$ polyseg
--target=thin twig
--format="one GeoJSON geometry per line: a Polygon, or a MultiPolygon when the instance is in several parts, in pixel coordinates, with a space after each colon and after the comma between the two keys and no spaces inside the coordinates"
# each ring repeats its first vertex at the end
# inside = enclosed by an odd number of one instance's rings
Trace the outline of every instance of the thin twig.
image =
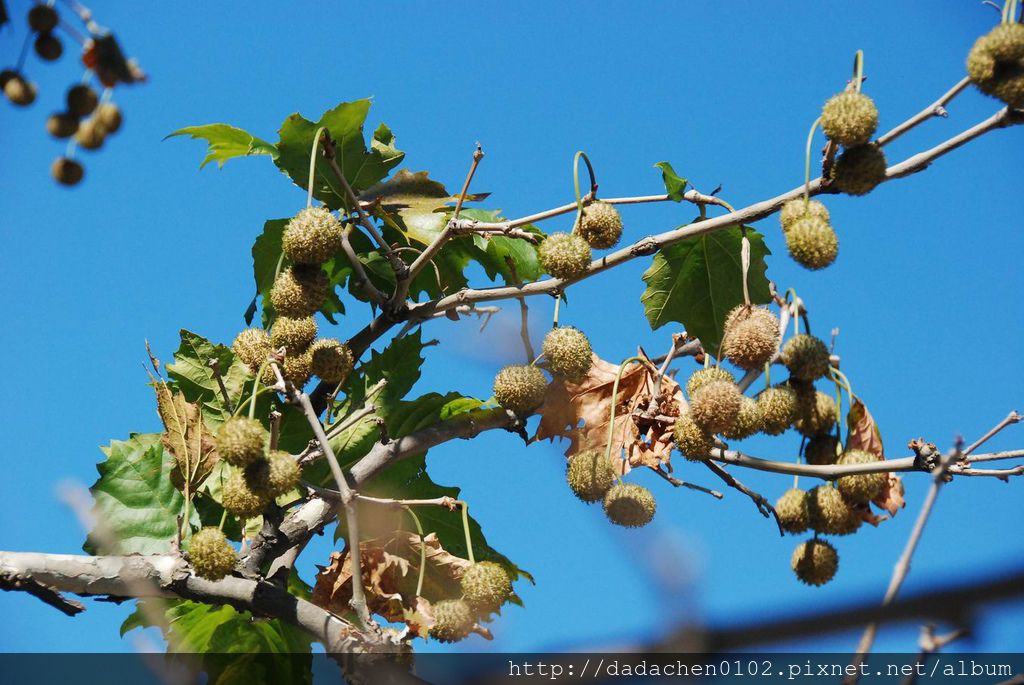
{"type": "Polygon", "coordinates": [[[1007,427],[1023,421],[1024,417],[1014,410],[1009,413],[1004,419],[964,450],[963,451],[963,456],[968,456],[976,449],[1007,427]]]}
{"type": "Polygon", "coordinates": [[[703,461],[706,466],[729,486],[739,491],[749,497],[754,503],[760,513],[767,518],[773,518],[777,524],[779,529],[780,535],[785,535],[776,511],[769,501],[763,496],[747,487],[719,465],[711,460],[703,461]]]}
{"type": "Polygon", "coordinates": [[[520,307],[521,317],[520,335],[523,343],[526,356],[526,363],[529,364],[536,358],[533,347],[531,343],[528,324],[529,314],[528,306],[524,298],[518,298],[518,302],[520,307]]]}
{"type": "Polygon", "coordinates": [[[224,405],[224,409],[228,415],[232,415],[235,411],[223,379],[220,368],[219,360],[214,357],[207,362],[207,366],[211,369],[213,375],[218,385],[224,405]]]}
{"type": "Polygon", "coordinates": [[[937,100],[917,114],[892,129],[878,138],[875,142],[882,147],[914,128],[921,123],[934,117],[947,117],[948,113],[944,107],[970,84],[970,77],[965,77],[950,89],[937,100]]]}
{"type": "Polygon", "coordinates": [[[705,493],[717,499],[723,499],[724,495],[721,492],[681,480],[675,477],[661,469],[652,467],[651,470],[672,485],[676,487],[682,487],[705,493]]]}

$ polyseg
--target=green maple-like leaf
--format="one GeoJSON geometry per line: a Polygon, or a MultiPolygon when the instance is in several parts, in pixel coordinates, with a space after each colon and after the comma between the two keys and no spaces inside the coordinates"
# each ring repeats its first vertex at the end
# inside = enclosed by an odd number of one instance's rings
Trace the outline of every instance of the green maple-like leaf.
{"type": "Polygon", "coordinates": [[[236,157],[260,155],[270,155],[275,158],[278,153],[277,147],[245,131],[226,124],[219,123],[205,125],[186,127],[171,133],[167,138],[186,135],[193,139],[205,139],[208,143],[207,153],[200,165],[200,170],[212,162],[217,162],[219,168],[228,160],[236,157]]]}
{"type": "MultiPolygon", "coordinates": [[[[169,552],[177,529],[177,517],[183,513],[184,498],[173,483],[173,474],[178,468],[173,456],[162,447],[160,434],[133,434],[128,441],[113,441],[103,450],[108,458],[96,466],[100,476],[90,490],[95,500],[93,511],[98,523],[83,548],[89,553],[148,554],[169,552]]],[[[198,517],[193,513],[189,522],[198,525],[198,517]]]]}
{"type": "Polygon", "coordinates": [[[237,407],[247,389],[251,390],[248,369],[240,360],[236,360],[232,349],[222,344],[215,344],[202,336],[181,328],[179,349],[174,353],[174,362],[166,366],[169,377],[168,387],[182,393],[187,401],[200,404],[204,419],[212,432],[229,416],[214,372],[208,363],[212,360],[216,360],[229,397],[233,407],[237,407]]]}
{"type": "MultiPolygon", "coordinates": [[[[700,339],[705,350],[714,355],[718,353],[725,317],[732,308],[743,303],[741,252],[742,231],[739,225],[701,236],[696,236],[662,248],[643,277],[647,287],[641,298],[652,330],[671,322],[680,322],[689,334],[700,339]]],[[[748,281],[751,302],[758,304],[768,303],[771,298],[764,257],[770,253],[761,234],[747,226],[746,231],[751,247],[751,259],[748,281]]]]}
{"type": "Polygon", "coordinates": [[[660,169],[662,173],[662,177],[668,197],[674,201],[679,202],[683,200],[686,187],[688,180],[677,175],[670,163],[665,160],[654,165],[655,167],[660,169]]]}

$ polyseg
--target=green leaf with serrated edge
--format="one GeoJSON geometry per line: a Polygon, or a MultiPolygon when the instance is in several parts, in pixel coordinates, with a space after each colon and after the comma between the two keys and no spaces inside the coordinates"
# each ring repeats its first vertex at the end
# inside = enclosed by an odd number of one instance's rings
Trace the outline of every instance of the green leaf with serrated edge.
{"type": "Polygon", "coordinates": [[[278,153],[276,146],[258,138],[243,130],[226,124],[210,124],[182,128],[168,135],[165,139],[188,134],[191,139],[202,139],[208,142],[207,153],[200,165],[200,170],[212,162],[216,162],[221,168],[227,160],[237,157],[260,155],[270,155],[275,158],[278,153]]]}
{"type": "MultiPolygon", "coordinates": [[[[183,514],[184,498],[173,483],[172,474],[178,469],[174,457],[161,445],[161,433],[134,434],[126,441],[113,441],[102,450],[108,457],[97,465],[99,478],[90,489],[95,501],[93,509],[97,525],[83,547],[88,553],[149,554],[169,552],[177,530],[177,517],[183,514]]],[[[193,510],[189,523],[195,526],[200,522],[193,510]]]]}
{"type": "Polygon", "coordinates": [[[182,328],[180,334],[181,341],[173,362],[166,367],[169,377],[168,386],[173,390],[180,391],[189,402],[196,402],[200,404],[206,424],[213,433],[229,414],[226,409],[220,389],[213,371],[209,364],[211,359],[217,359],[222,379],[233,407],[237,407],[244,392],[251,391],[251,382],[246,389],[250,374],[248,367],[235,357],[231,349],[223,344],[214,344],[202,336],[182,328]]]}
{"type": "MultiPolygon", "coordinates": [[[[725,317],[732,308],[743,303],[741,252],[741,227],[735,226],[705,235],[689,238],[661,249],[643,276],[647,288],[641,298],[652,330],[671,322],[680,322],[689,334],[699,338],[706,351],[717,356],[721,340],[725,317]]],[[[771,298],[764,257],[770,253],[760,233],[747,226],[751,257],[748,284],[751,301],[756,304],[769,303],[771,298]]]]}
{"type": "MultiPolygon", "coordinates": [[[[359,100],[341,104],[323,114],[319,121],[313,123],[296,113],[286,118],[279,131],[278,155],[275,161],[278,167],[303,189],[308,187],[310,154],[316,133],[320,127],[327,127],[336,146],[336,160],[350,186],[357,193],[373,185],[386,176],[403,158],[404,154],[395,147],[393,133],[385,126],[379,127],[375,133],[370,148],[366,147],[363,128],[371,100],[359,100]]],[[[326,159],[318,154],[315,169],[314,196],[333,210],[349,205],[344,190],[326,159]]]]}
{"type": "Polygon", "coordinates": [[[667,194],[672,201],[681,202],[684,198],[684,194],[688,181],[684,178],[678,176],[670,163],[665,160],[654,165],[662,171],[662,177],[666,190],[667,194]]]}

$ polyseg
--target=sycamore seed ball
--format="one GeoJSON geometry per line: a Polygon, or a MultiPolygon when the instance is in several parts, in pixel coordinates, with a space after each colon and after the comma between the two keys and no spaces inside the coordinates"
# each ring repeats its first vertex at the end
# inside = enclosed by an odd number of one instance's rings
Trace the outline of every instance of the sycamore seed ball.
{"type": "Polygon", "coordinates": [[[821,126],[826,136],[832,140],[845,146],[853,146],[867,143],[878,127],[878,111],[872,99],[863,93],[851,92],[843,92],[832,97],[824,105],[821,120],[821,126]]]}
{"type": "Polygon", "coordinates": [[[79,183],[84,176],[84,170],[81,164],[74,160],[64,157],[58,157],[53,163],[51,167],[51,174],[56,181],[61,184],[67,186],[73,186],[79,183]]]}
{"type": "Polygon", "coordinates": [[[977,40],[969,53],[967,61],[967,70],[971,80],[979,90],[1004,102],[1014,108],[1024,108],[1024,25],[1017,22],[999,24],[991,31],[977,40]]]}
{"type": "Polygon", "coordinates": [[[829,223],[817,217],[808,215],[796,221],[785,234],[786,245],[790,256],[800,265],[810,270],[818,270],[829,266],[836,260],[838,253],[838,238],[836,233],[829,223]]]}
{"type": "Polygon", "coordinates": [[[583,378],[591,368],[593,362],[591,345],[585,334],[573,327],[564,326],[553,329],[545,336],[542,347],[542,351],[550,371],[555,374],[574,382],[583,378]]]}
{"type": "Polygon", "coordinates": [[[301,469],[293,456],[283,451],[274,451],[269,454],[267,459],[256,462],[247,467],[244,473],[247,484],[252,491],[266,493],[269,497],[274,498],[293,490],[299,484],[301,477],[301,469]]]}
{"type": "Polygon", "coordinates": [[[577,232],[592,248],[603,249],[611,248],[617,244],[622,234],[623,226],[621,217],[617,209],[612,205],[605,202],[597,201],[585,207],[577,232]]]}
{"type": "Polygon", "coordinates": [[[311,207],[300,210],[287,224],[282,237],[282,249],[294,263],[318,265],[331,259],[342,248],[343,238],[343,230],[340,222],[326,207],[311,207]]]}
{"type": "Polygon", "coordinates": [[[809,525],[817,533],[835,535],[847,535],[857,531],[862,521],[859,515],[851,509],[837,489],[830,485],[824,485],[813,488],[808,495],[809,525]]]}
{"type": "Polygon", "coordinates": [[[691,417],[689,412],[682,412],[676,421],[673,434],[676,445],[685,458],[692,461],[702,461],[709,458],[710,450],[715,447],[715,442],[713,437],[697,425],[691,417]]]}
{"type": "Polygon", "coordinates": [[[838,568],[838,555],[834,547],[828,541],[817,539],[812,539],[800,544],[794,551],[791,562],[792,567],[798,579],[809,585],[820,586],[830,581],[834,576],[838,568]]]}
{"type": "Polygon", "coordinates": [[[741,399],[742,395],[735,383],[719,380],[709,382],[700,387],[691,399],[690,413],[695,423],[708,433],[719,433],[729,428],[736,419],[741,407],[741,399]]]}
{"type": "Polygon", "coordinates": [[[761,369],[776,352],[780,335],[778,318],[768,309],[749,305],[741,305],[730,312],[725,321],[721,353],[731,362],[742,369],[761,369]]]}
{"type": "Polygon", "coordinates": [[[792,424],[796,420],[798,399],[794,390],[785,384],[764,389],[757,397],[757,403],[760,411],[762,422],[761,431],[768,435],[779,435],[785,432],[792,424]]]}
{"type": "Polygon", "coordinates": [[[55,8],[49,5],[39,3],[33,6],[29,11],[27,17],[29,26],[33,31],[43,33],[51,32],[56,27],[59,20],[58,14],[55,8]]]}
{"type": "Polygon", "coordinates": [[[224,535],[217,527],[206,527],[194,534],[191,539],[188,552],[190,562],[197,575],[207,580],[216,581],[221,579],[233,571],[237,560],[236,552],[224,535]]]}
{"type": "Polygon", "coordinates": [[[271,346],[275,349],[285,347],[288,355],[299,354],[308,348],[316,336],[317,326],[315,319],[311,317],[297,318],[292,318],[281,316],[274,321],[270,336],[271,346]]]}
{"type": "Polygon", "coordinates": [[[281,369],[283,377],[301,389],[309,380],[312,375],[312,356],[310,350],[308,349],[300,353],[295,353],[286,355],[281,369]]]}
{"type": "Polygon", "coordinates": [[[514,365],[505,367],[499,371],[494,382],[494,394],[498,403],[505,408],[517,413],[527,413],[539,407],[543,401],[547,386],[547,381],[540,369],[531,365],[514,365]]]}
{"type": "Polygon", "coordinates": [[[106,134],[102,127],[92,118],[82,121],[74,135],[75,142],[82,148],[89,150],[95,150],[101,148],[105,141],[106,134]]]}
{"type": "Polygon", "coordinates": [[[217,433],[216,440],[216,448],[221,458],[231,465],[242,467],[263,459],[264,447],[270,436],[259,421],[242,416],[236,416],[229,419],[222,424],[217,433]]]}
{"type": "Polygon", "coordinates": [[[270,494],[262,489],[252,487],[241,470],[235,469],[225,482],[221,494],[221,503],[228,512],[241,518],[251,518],[261,514],[270,501],[270,494]]]}
{"type": "Polygon", "coordinates": [[[757,402],[752,398],[741,395],[740,409],[733,423],[726,429],[722,433],[726,438],[740,440],[751,436],[760,431],[762,424],[762,416],[757,402]]]}
{"type": "Polygon", "coordinates": [[[832,181],[837,189],[844,193],[857,196],[867,194],[885,179],[887,166],[886,158],[881,148],[874,144],[866,144],[847,148],[837,158],[832,168],[831,175],[832,181]]]}
{"type": "Polygon", "coordinates": [[[39,57],[45,61],[55,61],[59,59],[63,52],[63,45],[59,38],[51,33],[40,33],[37,37],[34,43],[34,50],[39,57]]]}
{"type": "Polygon", "coordinates": [[[487,561],[472,564],[463,574],[461,581],[461,586],[464,600],[476,614],[489,614],[495,612],[509,599],[513,590],[511,580],[505,568],[498,563],[487,561]]]}
{"type": "Polygon", "coordinates": [[[35,84],[28,81],[18,73],[13,76],[9,76],[4,84],[3,89],[5,95],[10,102],[15,105],[24,107],[30,105],[35,101],[37,93],[37,88],[35,84]]]}
{"type": "Polygon", "coordinates": [[[77,84],[69,89],[66,96],[67,107],[67,111],[74,116],[83,117],[90,114],[96,109],[99,99],[96,91],[86,84],[77,84]]]}
{"type": "MultiPolygon", "coordinates": [[[[842,476],[837,481],[836,486],[840,493],[849,501],[855,503],[867,503],[881,495],[889,481],[886,473],[866,473],[861,474],[842,476]]],[[[878,462],[879,458],[874,454],[861,450],[849,450],[841,456],[838,462],[840,465],[867,464],[878,462]]]]}
{"type": "Polygon", "coordinates": [[[113,103],[108,102],[100,105],[96,111],[94,117],[104,129],[108,135],[116,133],[120,128],[123,121],[123,117],[120,109],[113,103]]]}
{"type": "Polygon", "coordinates": [[[235,338],[232,344],[232,349],[235,355],[255,373],[262,366],[273,349],[269,335],[263,328],[247,328],[240,332],[235,338]]]}
{"type": "Polygon", "coordinates": [[[794,222],[806,215],[814,216],[826,222],[830,222],[830,215],[826,207],[821,202],[814,200],[809,200],[805,201],[802,197],[785,202],[780,213],[780,222],[783,230],[787,232],[794,222]]]}
{"type": "Polygon", "coordinates": [[[65,139],[71,136],[78,130],[79,124],[78,118],[67,113],[55,113],[47,119],[46,126],[48,132],[57,139],[65,139]]]}
{"type": "Polygon", "coordinates": [[[329,383],[341,383],[352,370],[354,362],[352,353],[348,346],[335,339],[321,339],[314,342],[309,350],[311,356],[312,372],[320,379],[329,383]]]}
{"type": "Polygon", "coordinates": [[[735,383],[735,379],[732,373],[726,369],[718,367],[708,367],[697,371],[691,375],[686,384],[686,391],[688,396],[693,397],[700,388],[709,382],[717,380],[735,383]]]}
{"type": "Polygon", "coordinates": [[[828,433],[811,437],[808,441],[805,448],[804,455],[805,460],[808,464],[818,466],[835,464],[838,458],[837,449],[839,441],[834,434],[828,433]]]}
{"type": "Polygon", "coordinates": [[[808,495],[806,491],[797,488],[793,488],[786,491],[775,504],[775,508],[781,528],[786,532],[796,534],[804,532],[809,526],[809,518],[808,495]]]}
{"type": "Polygon", "coordinates": [[[473,614],[467,602],[460,600],[443,600],[433,604],[432,611],[435,621],[434,625],[429,629],[429,635],[436,640],[443,642],[457,642],[468,636],[474,624],[473,614]]]}
{"type": "Polygon", "coordinates": [[[609,490],[604,499],[604,510],[609,520],[618,525],[626,527],[642,527],[651,521],[656,511],[656,502],[652,493],[647,489],[639,485],[626,483],[620,483],[615,485],[609,490]]]}
{"type": "Polygon", "coordinates": [[[574,233],[553,233],[544,240],[538,249],[540,263],[546,272],[559,279],[571,279],[583,275],[587,270],[591,261],[591,248],[583,238],[574,233]]]}
{"type": "Polygon", "coordinates": [[[569,461],[567,471],[567,481],[574,494],[584,502],[591,503],[601,501],[614,483],[616,472],[611,459],[607,457],[603,451],[595,450],[586,450],[574,455],[569,461]]]}
{"type": "Polygon", "coordinates": [[[789,339],[783,347],[781,353],[782,361],[789,371],[792,377],[804,381],[813,381],[824,376],[828,372],[830,364],[830,356],[828,348],[822,340],[809,334],[799,334],[789,339]]]}
{"type": "Polygon", "coordinates": [[[835,426],[838,419],[838,408],[833,397],[829,394],[811,389],[798,393],[797,419],[794,423],[794,428],[803,435],[810,437],[826,434],[835,426]]]}
{"type": "Polygon", "coordinates": [[[273,284],[270,295],[271,304],[279,315],[294,318],[301,318],[310,316],[317,312],[326,300],[329,293],[329,280],[326,273],[318,266],[304,265],[295,265],[281,272],[273,284]]]}

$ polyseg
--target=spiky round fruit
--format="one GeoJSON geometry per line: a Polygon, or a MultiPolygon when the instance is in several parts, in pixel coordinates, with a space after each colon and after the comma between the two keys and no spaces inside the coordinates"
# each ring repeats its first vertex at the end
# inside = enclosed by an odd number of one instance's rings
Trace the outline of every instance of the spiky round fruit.
{"type": "Polygon", "coordinates": [[[762,419],[758,403],[752,398],[741,395],[740,409],[733,423],[721,433],[725,438],[740,440],[751,436],[760,431],[762,424],[762,419]]]}
{"type": "Polygon", "coordinates": [[[281,370],[283,377],[300,389],[307,383],[312,375],[312,355],[309,349],[300,353],[286,354],[281,370]]]}
{"type": "Polygon", "coordinates": [[[188,551],[189,561],[198,576],[208,580],[215,581],[222,579],[234,570],[237,560],[236,552],[224,535],[217,527],[206,527],[194,534],[191,538],[188,551]]]}
{"type": "Polygon", "coordinates": [[[695,423],[708,433],[719,433],[729,428],[736,419],[741,407],[741,399],[742,395],[735,383],[720,380],[709,382],[701,386],[691,398],[690,409],[690,414],[695,423]]]}
{"type": "Polygon", "coordinates": [[[556,278],[563,279],[571,279],[583,275],[587,270],[591,261],[591,248],[583,238],[574,233],[552,233],[543,241],[538,249],[539,260],[544,270],[556,278]]]}
{"type": "Polygon", "coordinates": [[[795,534],[804,532],[809,527],[809,520],[808,493],[798,488],[793,488],[786,491],[776,502],[775,507],[779,522],[784,531],[795,534]]]}
{"type": "Polygon", "coordinates": [[[67,186],[73,186],[79,183],[84,176],[84,170],[81,164],[74,160],[64,157],[58,157],[51,166],[51,174],[56,181],[61,184],[67,186]]]}
{"type": "Polygon", "coordinates": [[[810,270],[818,270],[829,266],[836,260],[838,253],[838,237],[830,224],[817,217],[808,215],[797,220],[785,234],[786,245],[790,256],[800,265],[810,270]]]}
{"type": "Polygon", "coordinates": [[[673,436],[677,447],[687,460],[696,461],[708,460],[711,450],[716,446],[713,436],[699,427],[688,411],[680,414],[674,426],[673,436]]]}
{"type": "Polygon", "coordinates": [[[432,605],[432,613],[435,621],[428,631],[431,637],[442,642],[457,642],[468,636],[474,624],[473,613],[467,602],[460,600],[442,600],[432,605]]]}
{"type": "Polygon", "coordinates": [[[967,70],[972,82],[984,93],[997,98],[1014,108],[1024,107],[1024,25],[1017,22],[999,24],[991,31],[977,40],[969,53],[967,61],[967,70]]]}
{"type": "Polygon", "coordinates": [[[283,451],[274,451],[269,454],[267,459],[258,461],[246,467],[244,474],[249,488],[255,492],[265,493],[273,498],[287,493],[299,485],[301,477],[301,469],[293,456],[283,451]]]}
{"type": "Polygon", "coordinates": [[[221,458],[231,465],[242,467],[263,459],[265,445],[270,436],[259,421],[242,416],[235,416],[225,421],[218,430],[216,438],[216,448],[221,458]]]}
{"type": "Polygon", "coordinates": [[[574,382],[583,378],[591,368],[593,363],[591,346],[586,335],[576,328],[568,326],[562,326],[551,330],[545,337],[542,346],[542,351],[550,371],[555,374],[574,382]]]}
{"type": "Polygon", "coordinates": [[[794,390],[787,385],[780,385],[764,389],[757,397],[757,402],[762,420],[762,432],[768,435],[779,435],[786,431],[796,419],[797,413],[798,398],[794,390]]]}
{"type": "Polygon", "coordinates": [[[43,33],[50,32],[57,26],[59,19],[58,14],[55,8],[49,5],[43,4],[35,4],[29,11],[27,16],[28,24],[33,31],[43,33]]]}
{"type": "Polygon", "coordinates": [[[789,339],[782,348],[781,356],[783,364],[787,367],[792,377],[804,381],[813,381],[824,376],[828,372],[830,365],[830,356],[828,348],[822,340],[809,334],[799,334],[789,339]]]}
{"type": "Polygon", "coordinates": [[[34,42],[34,50],[39,57],[45,61],[55,61],[59,59],[63,52],[63,45],[59,38],[51,33],[40,33],[34,42]]]}
{"type": "Polygon", "coordinates": [[[525,413],[534,410],[543,402],[548,382],[540,369],[531,365],[511,365],[505,367],[496,375],[493,387],[495,398],[502,407],[517,413],[525,413]]]}
{"type": "Polygon", "coordinates": [[[817,539],[810,539],[798,545],[793,554],[791,561],[792,568],[798,579],[809,585],[820,586],[830,581],[834,576],[838,568],[838,555],[834,547],[828,541],[817,539]]]}
{"type": "Polygon", "coordinates": [[[90,114],[96,109],[99,99],[96,91],[86,84],[77,84],[69,89],[66,96],[67,110],[71,114],[79,117],[83,117],[90,114]]]}
{"type": "MultiPolygon", "coordinates": [[[[889,481],[886,474],[880,472],[841,476],[837,481],[836,486],[840,493],[850,502],[865,504],[881,495],[889,481]]],[[[838,464],[842,465],[865,464],[875,463],[881,460],[876,455],[862,450],[853,449],[846,452],[839,458],[838,464]]]]}
{"type": "Polygon", "coordinates": [[[862,521],[859,515],[850,508],[838,490],[830,484],[814,487],[808,494],[809,527],[820,534],[845,535],[855,532],[859,527],[862,521]]]}
{"type": "Polygon", "coordinates": [[[352,353],[348,346],[335,339],[321,339],[314,342],[309,349],[312,365],[312,372],[320,379],[329,383],[339,383],[345,379],[352,370],[354,362],[352,353]]]}
{"type": "Polygon", "coordinates": [[[760,369],[772,358],[778,347],[780,335],[778,318],[766,308],[749,305],[740,305],[732,310],[726,317],[721,348],[722,355],[738,367],[745,369],[760,369]]]}
{"type": "Polygon", "coordinates": [[[869,143],[845,149],[837,158],[832,168],[831,174],[832,182],[838,190],[850,195],[863,195],[868,193],[886,178],[887,162],[883,151],[878,145],[869,143]]]}
{"type": "Polygon", "coordinates": [[[652,493],[647,489],[637,484],[625,483],[620,483],[612,486],[605,496],[603,506],[606,515],[611,522],[624,527],[642,527],[651,521],[656,511],[656,502],[652,493]]]}
{"type": "Polygon", "coordinates": [[[503,566],[495,562],[483,561],[474,564],[464,571],[461,581],[461,586],[464,600],[469,606],[472,611],[479,615],[485,615],[495,612],[509,599],[513,590],[511,580],[508,573],[503,566]]]}
{"type": "Polygon", "coordinates": [[[793,424],[795,429],[803,435],[811,437],[827,434],[835,425],[838,418],[838,408],[832,396],[826,393],[812,389],[798,392],[797,417],[793,424]]]}
{"type": "Polygon", "coordinates": [[[282,237],[282,249],[294,263],[319,265],[331,259],[343,246],[343,231],[340,221],[325,207],[311,207],[300,210],[288,223],[282,237]]]}
{"type": "Polygon", "coordinates": [[[787,201],[783,206],[780,213],[780,222],[783,230],[787,231],[795,221],[806,215],[814,216],[826,222],[830,222],[830,215],[826,207],[820,201],[812,200],[805,200],[802,198],[798,198],[787,201]]]}
{"type": "Polygon", "coordinates": [[[327,299],[330,287],[328,276],[319,266],[309,265],[294,265],[280,273],[273,284],[270,295],[271,304],[279,315],[294,318],[300,318],[310,316],[317,312],[327,299]]]}
{"type": "Polygon", "coordinates": [[[274,322],[270,335],[270,342],[274,349],[285,347],[288,355],[296,355],[306,350],[315,338],[317,333],[317,325],[314,317],[294,318],[280,316],[274,322]]]}
{"type": "Polygon", "coordinates": [[[605,202],[598,201],[592,203],[584,208],[582,218],[577,229],[578,234],[593,248],[602,249],[611,248],[618,243],[622,233],[623,225],[621,217],[617,209],[612,205],[605,202]]]}
{"type": "Polygon", "coordinates": [[[80,124],[74,135],[76,143],[81,147],[88,150],[95,150],[101,148],[105,141],[106,134],[102,126],[94,119],[90,118],[80,123],[80,124]]]}
{"type": "Polygon", "coordinates": [[[28,81],[19,74],[15,74],[12,78],[11,76],[4,85],[3,90],[5,95],[11,103],[20,106],[26,106],[30,105],[35,101],[37,93],[37,88],[35,84],[28,81]]]}
{"type": "Polygon", "coordinates": [[[821,119],[822,130],[828,138],[844,146],[853,146],[867,143],[878,127],[878,111],[872,99],[863,93],[853,92],[843,92],[832,97],[824,104],[821,119]]]}
{"type": "Polygon", "coordinates": [[[235,469],[224,483],[221,494],[221,503],[228,512],[242,518],[251,518],[261,514],[270,502],[271,498],[268,492],[260,488],[254,488],[241,470],[235,469]]]}
{"type": "Polygon", "coordinates": [[[118,132],[123,122],[123,118],[121,110],[113,103],[108,102],[100,105],[96,111],[94,117],[104,129],[108,135],[118,132]]]}
{"type": "Polygon", "coordinates": [[[712,381],[724,381],[735,383],[735,378],[731,372],[726,369],[719,367],[708,367],[697,371],[692,374],[687,381],[686,386],[686,392],[689,397],[693,397],[698,390],[704,385],[712,381]]]}
{"type": "Polygon", "coordinates": [[[79,119],[76,117],[67,113],[54,113],[47,119],[46,126],[48,132],[57,139],[65,139],[75,134],[79,126],[79,119]]]}
{"type": "Polygon", "coordinates": [[[809,439],[805,447],[804,454],[805,461],[809,464],[818,466],[835,464],[838,458],[837,448],[839,440],[834,434],[827,433],[814,436],[809,439]]]}
{"type": "Polygon", "coordinates": [[[247,328],[240,332],[235,338],[232,344],[232,349],[235,355],[255,373],[262,366],[273,349],[269,335],[263,328],[247,328]]]}
{"type": "Polygon", "coordinates": [[[607,457],[603,451],[595,450],[586,450],[572,456],[568,463],[567,474],[567,482],[574,493],[582,502],[592,503],[602,500],[613,484],[616,476],[616,471],[611,460],[607,457]]]}

